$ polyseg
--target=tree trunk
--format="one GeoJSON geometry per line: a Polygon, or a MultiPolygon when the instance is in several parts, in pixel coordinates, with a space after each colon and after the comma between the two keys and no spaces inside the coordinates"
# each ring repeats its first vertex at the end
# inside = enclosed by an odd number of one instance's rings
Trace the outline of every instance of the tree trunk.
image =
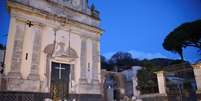
{"type": "Polygon", "coordinates": [[[183,50],[182,49],[177,53],[179,53],[181,60],[184,61],[183,50]]]}

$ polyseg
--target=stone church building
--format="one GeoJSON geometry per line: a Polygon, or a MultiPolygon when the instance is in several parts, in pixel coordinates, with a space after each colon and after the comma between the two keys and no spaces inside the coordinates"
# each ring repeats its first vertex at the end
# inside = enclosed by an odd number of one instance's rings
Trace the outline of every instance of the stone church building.
{"type": "Polygon", "coordinates": [[[55,101],[63,100],[74,101],[101,101],[101,96],[100,55],[99,42],[102,31],[99,27],[99,13],[93,5],[90,9],[88,6],[88,0],[8,0],[7,3],[10,15],[10,22],[7,45],[6,51],[4,73],[1,78],[1,89],[7,97],[0,96],[1,100],[10,98],[10,101],[38,101],[46,99],[44,98],[52,99],[55,101]],[[20,97],[23,100],[19,100],[20,97]],[[40,98],[40,100],[35,100],[40,98]]]}

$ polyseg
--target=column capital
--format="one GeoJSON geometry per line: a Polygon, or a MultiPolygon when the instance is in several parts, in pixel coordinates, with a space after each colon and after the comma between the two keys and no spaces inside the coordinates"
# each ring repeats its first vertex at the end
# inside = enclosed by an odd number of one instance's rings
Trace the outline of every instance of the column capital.
{"type": "Polygon", "coordinates": [[[199,88],[196,92],[196,94],[201,94],[201,90],[199,88]]]}
{"type": "Polygon", "coordinates": [[[162,70],[154,72],[156,75],[163,75],[167,72],[165,71],[162,70]]]}
{"type": "Polygon", "coordinates": [[[193,69],[201,69],[201,62],[197,63],[192,65],[193,69]]]}

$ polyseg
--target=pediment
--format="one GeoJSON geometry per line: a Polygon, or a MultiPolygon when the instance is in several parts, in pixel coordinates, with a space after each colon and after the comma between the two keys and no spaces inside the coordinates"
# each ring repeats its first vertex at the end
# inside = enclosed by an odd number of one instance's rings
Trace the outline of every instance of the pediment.
{"type": "Polygon", "coordinates": [[[50,44],[46,46],[44,50],[45,53],[52,56],[52,57],[56,57],[70,59],[74,59],[78,58],[78,55],[76,51],[74,50],[76,49],[74,49],[70,47],[69,46],[66,50],[63,48],[58,49],[60,50],[56,50],[54,44],[50,44]]]}
{"type": "Polygon", "coordinates": [[[64,58],[78,58],[77,52],[72,48],[67,48],[66,52],[64,52],[66,53],[59,56],[59,57],[64,58]]]}

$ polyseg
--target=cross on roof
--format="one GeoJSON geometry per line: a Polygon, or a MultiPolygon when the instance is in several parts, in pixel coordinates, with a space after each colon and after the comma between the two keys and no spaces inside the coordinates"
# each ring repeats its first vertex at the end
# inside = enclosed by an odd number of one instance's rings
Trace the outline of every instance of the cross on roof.
{"type": "Polygon", "coordinates": [[[33,26],[32,22],[29,20],[28,19],[26,23],[29,27],[33,26]]]}

